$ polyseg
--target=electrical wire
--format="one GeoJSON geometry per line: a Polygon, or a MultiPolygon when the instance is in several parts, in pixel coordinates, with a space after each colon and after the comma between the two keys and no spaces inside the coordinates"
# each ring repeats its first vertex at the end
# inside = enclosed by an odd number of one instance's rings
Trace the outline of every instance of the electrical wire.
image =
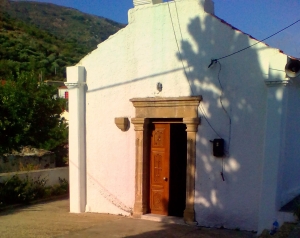
{"type": "MultiPolygon", "coordinates": [[[[223,103],[222,99],[224,90],[220,80],[221,65],[219,61],[217,60],[212,60],[210,65],[209,67],[214,63],[218,62],[219,64],[218,80],[221,90],[221,94],[219,99],[223,110],[224,110],[229,120],[229,135],[227,151],[227,155],[229,158],[229,153],[231,137],[231,118],[224,106],[223,103]]],[[[182,57],[176,34],[171,12],[170,7],[168,1],[168,7],[171,21],[174,35],[176,42],[177,47],[179,56],[184,70],[185,75],[190,87],[193,96],[194,94],[190,81],[188,77],[188,73],[186,72],[186,68],[184,65],[182,57]]],[[[219,138],[222,138],[219,134],[214,128],[209,121],[204,108],[201,102],[200,103],[198,107],[198,108],[201,112],[203,117],[209,126],[219,138]]],[[[179,17],[176,1],[175,2],[175,6],[178,24],[180,32],[181,37],[181,41],[183,38],[179,17]]],[[[222,178],[223,181],[225,181],[224,175],[225,167],[224,162],[224,158],[222,158],[222,168],[220,174],[222,178]]],[[[190,69],[188,66],[188,68],[190,74],[190,69]]]]}
{"type": "Polygon", "coordinates": [[[179,27],[181,38],[183,41],[183,37],[180,23],[179,18],[178,9],[177,8],[177,4],[175,0],[175,6],[177,18],[177,20],[179,27]]]}
{"type": "MultiPolygon", "coordinates": [[[[227,116],[229,120],[229,126],[228,139],[228,143],[227,148],[226,155],[229,159],[230,156],[229,151],[230,151],[231,135],[231,128],[232,124],[231,122],[231,118],[229,114],[223,104],[223,99],[222,101],[224,91],[221,82],[220,78],[220,74],[222,67],[220,62],[218,60],[219,67],[218,76],[217,76],[221,91],[220,97],[219,100],[222,108],[227,116]]],[[[222,169],[220,173],[223,181],[225,181],[224,174],[225,168],[224,161],[224,157],[222,157],[222,169]]]]}
{"type": "MultiPolygon", "coordinates": [[[[177,38],[175,31],[175,29],[172,17],[170,8],[169,3],[170,2],[167,2],[169,11],[170,18],[172,25],[174,35],[177,47],[180,60],[182,64],[182,66],[184,70],[185,75],[190,87],[192,94],[193,96],[194,94],[194,93],[190,82],[188,78],[187,72],[186,72],[184,64],[182,59],[182,55],[180,49],[177,38]]],[[[176,10],[177,12],[177,8],[176,6],[176,10]]],[[[181,31],[181,29],[180,27],[180,33],[181,31]]],[[[181,37],[182,37],[182,33],[181,33],[181,37]]],[[[176,2],[175,3],[176,5],[176,2]]]]}
{"type": "MultiPolygon", "coordinates": [[[[223,110],[224,110],[229,120],[229,133],[228,140],[227,155],[229,158],[229,154],[231,139],[231,128],[232,124],[231,122],[231,118],[224,106],[223,103],[223,99],[222,101],[224,91],[220,79],[221,65],[219,61],[220,60],[231,56],[241,52],[250,48],[278,34],[283,31],[299,22],[300,22],[300,19],[295,22],[275,33],[266,38],[251,45],[235,52],[225,56],[216,59],[212,59],[210,64],[208,68],[214,63],[219,63],[218,81],[220,85],[221,90],[221,94],[219,100],[223,110]]],[[[171,21],[174,35],[181,63],[184,70],[185,75],[190,87],[192,95],[196,95],[194,93],[183,62],[182,55],[180,49],[175,31],[174,25],[170,8],[169,4],[169,0],[168,2],[168,7],[171,21]]],[[[199,108],[204,118],[210,127],[216,134],[219,138],[222,138],[213,127],[210,123],[205,112],[205,110],[202,105],[202,103],[201,102],[198,108],[199,108]]],[[[176,1],[174,1],[176,10],[177,18],[178,23],[181,36],[181,40],[183,40],[182,32],[180,24],[178,11],[176,1]]],[[[222,167],[221,176],[223,181],[225,181],[224,176],[224,158],[222,158],[222,167]]],[[[188,69],[190,71],[189,66],[188,69]]]]}
{"type": "MultiPolygon", "coordinates": [[[[276,35],[294,25],[300,22],[300,19],[298,20],[284,28],[271,35],[266,38],[251,45],[242,49],[230,54],[216,59],[212,59],[210,65],[207,67],[210,68],[214,63],[218,63],[220,68],[219,69],[218,75],[218,79],[220,86],[222,92],[220,96],[220,103],[223,109],[228,117],[229,121],[229,132],[228,141],[227,152],[226,150],[227,155],[225,156],[229,157],[231,155],[229,155],[231,139],[231,128],[232,124],[231,122],[231,118],[224,106],[223,103],[222,99],[223,95],[223,88],[219,77],[221,70],[221,65],[219,61],[226,58],[241,52],[250,48],[256,45],[257,44],[262,42],[276,35]]],[[[221,175],[224,182],[224,158],[222,158],[222,168],[221,175]]]]}
{"type": "Polygon", "coordinates": [[[210,127],[219,138],[222,138],[213,127],[210,123],[208,119],[206,118],[208,118],[206,114],[205,110],[201,102],[200,103],[200,104],[198,108],[199,108],[202,113],[202,115],[203,117],[210,127]]]}
{"type": "Polygon", "coordinates": [[[230,54],[216,59],[212,59],[211,61],[211,65],[209,67],[211,66],[213,62],[217,62],[217,61],[231,56],[241,52],[254,46],[257,44],[262,42],[278,34],[292,26],[298,23],[299,21],[300,23],[300,19],[298,20],[284,28],[269,36],[249,46],[235,52],[230,54]]]}
{"type": "Polygon", "coordinates": [[[218,80],[221,90],[221,94],[219,99],[221,106],[228,118],[229,122],[229,133],[228,140],[227,153],[227,157],[229,157],[230,146],[231,138],[231,126],[232,124],[231,117],[228,112],[225,108],[223,104],[223,100],[222,100],[224,92],[223,87],[221,83],[220,77],[220,73],[222,68],[220,63],[218,60],[219,68],[218,77],[217,75],[218,80]]]}
{"type": "MultiPolygon", "coordinates": [[[[170,8],[169,4],[169,0],[167,3],[168,5],[169,13],[172,25],[173,31],[177,46],[178,52],[186,78],[189,84],[192,94],[193,95],[195,95],[191,84],[189,79],[188,74],[186,71],[186,67],[184,65],[181,52],[180,49],[175,31],[175,29],[174,25],[170,8]]],[[[198,108],[201,112],[203,117],[209,126],[219,138],[222,138],[213,127],[209,121],[204,108],[201,102],[200,103],[198,108]]],[[[183,37],[180,23],[179,18],[178,10],[176,1],[174,1],[175,5],[176,12],[177,18],[178,23],[181,37],[181,40],[183,40],[183,37]]],[[[191,68],[187,67],[189,72],[190,74],[190,69],[191,68]]]]}

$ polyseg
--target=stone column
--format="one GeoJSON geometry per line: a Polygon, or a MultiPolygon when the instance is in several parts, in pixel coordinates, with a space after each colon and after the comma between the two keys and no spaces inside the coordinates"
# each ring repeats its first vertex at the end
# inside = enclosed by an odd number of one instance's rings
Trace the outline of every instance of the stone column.
{"type": "Polygon", "coordinates": [[[187,134],[187,163],[186,186],[186,207],[184,211],[184,219],[186,223],[195,223],[194,197],[195,195],[195,179],[196,157],[196,135],[198,128],[199,123],[200,125],[200,119],[198,118],[183,118],[183,123],[186,124],[187,130],[186,128],[187,134]]]}
{"type": "Polygon", "coordinates": [[[148,210],[147,197],[149,193],[147,184],[149,171],[149,164],[147,160],[148,156],[147,155],[147,141],[143,138],[147,138],[146,134],[147,132],[148,120],[145,118],[132,118],[131,121],[133,125],[134,123],[134,128],[136,132],[136,153],[135,186],[135,200],[133,212],[133,216],[138,218],[143,214],[147,213],[148,210]]]}
{"type": "Polygon", "coordinates": [[[86,172],[85,131],[85,68],[82,66],[75,66],[73,67],[67,67],[67,82],[64,84],[68,87],[69,95],[69,170],[70,192],[70,212],[74,213],[78,213],[85,212],[86,202],[86,172]]]}

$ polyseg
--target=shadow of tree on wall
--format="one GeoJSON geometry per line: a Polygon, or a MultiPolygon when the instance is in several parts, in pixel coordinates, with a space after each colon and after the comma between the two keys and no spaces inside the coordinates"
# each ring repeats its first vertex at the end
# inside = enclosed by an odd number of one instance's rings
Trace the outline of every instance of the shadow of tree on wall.
{"type": "MultiPolygon", "coordinates": [[[[264,134],[265,129],[266,89],[264,81],[265,77],[259,59],[258,52],[266,47],[257,48],[253,47],[239,53],[220,60],[208,67],[212,59],[217,59],[233,53],[251,45],[249,36],[238,31],[214,16],[208,16],[202,19],[198,17],[191,19],[186,27],[192,38],[187,40],[181,38],[180,51],[177,55],[178,60],[182,61],[185,66],[185,74],[191,88],[192,95],[202,95],[203,99],[198,110],[201,116],[201,124],[198,129],[197,140],[197,145],[195,199],[196,220],[203,225],[221,227],[229,227],[237,221],[243,221],[246,228],[257,227],[256,223],[259,205],[261,174],[257,172],[262,170],[264,134]],[[213,157],[211,140],[217,138],[224,138],[226,145],[226,156],[222,158],[213,157]],[[223,181],[221,175],[222,170],[226,181],[223,181]],[[235,207],[236,211],[231,210],[235,207]]],[[[181,9],[177,9],[179,19],[181,9]]]]}

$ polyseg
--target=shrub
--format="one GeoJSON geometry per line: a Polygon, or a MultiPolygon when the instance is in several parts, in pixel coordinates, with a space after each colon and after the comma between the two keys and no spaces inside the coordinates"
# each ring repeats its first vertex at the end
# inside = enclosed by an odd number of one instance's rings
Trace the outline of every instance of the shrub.
{"type": "Polygon", "coordinates": [[[14,176],[2,183],[0,183],[0,206],[11,205],[9,204],[25,203],[25,204],[36,199],[42,198],[44,194],[44,188],[47,181],[45,178],[42,179],[38,178],[37,180],[29,179],[28,175],[24,180],[22,180],[16,175],[14,175],[14,176]]]}
{"type": "Polygon", "coordinates": [[[299,221],[300,219],[300,201],[299,201],[295,204],[294,213],[293,213],[297,218],[299,221]]]}
{"type": "Polygon", "coordinates": [[[26,178],[22,180],[16,175],[5,181],[0,183],[0,207],[15,204],[27,204],[35,200],[41,199],[43,198],[65,194],[69,193],[69,185],[67,180],[59,178],[59,184],[52,186],[46,186],[47,179],[38,177],[38,178],[34,180],[26,176],[26,178]]]}

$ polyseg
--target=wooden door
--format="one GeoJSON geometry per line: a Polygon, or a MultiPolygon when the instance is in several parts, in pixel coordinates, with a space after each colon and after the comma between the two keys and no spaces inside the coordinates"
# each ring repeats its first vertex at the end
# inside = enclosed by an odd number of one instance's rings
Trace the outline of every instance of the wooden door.
{"type": "Polygon", "coordinates": [[[170,124],[162,124],[157,123],[153,124],[153,128],[151,138],[150,166],[150,212],[155,214],[168,215],[169,193],[170,155],[170,124]]]}

